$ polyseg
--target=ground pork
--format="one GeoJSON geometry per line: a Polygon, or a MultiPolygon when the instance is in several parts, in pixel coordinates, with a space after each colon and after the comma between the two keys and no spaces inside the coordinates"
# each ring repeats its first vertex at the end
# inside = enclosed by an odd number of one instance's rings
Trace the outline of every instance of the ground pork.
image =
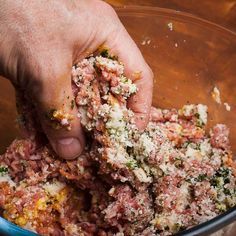
{"type": "MultiPolygon", "coordinates": [[[[124,65],[106,53],[100,55],[90,56],[72,67],[72,85],[74,97],[71,102],[72,108],[76,107],[87,138],[87,145],[83,153],[73,160],[63,160],[54,153],[35,118],[37,108],[30,104],[26,95],[19,97],[19,110],[21,114],[21,123],[29,134],[29,138],[24,140],[15,140],[0,158],[0,213],[8,220],[22,227],[39,233],[43,235],[74,235],[125,236],[138,235],[142,236],[165,235],[170,235],[209,220],[236,205],[235,165],[232,159],[229,142],[229,130],[225,125],[219,124],[212,128],[208,135],[205,128],[207,121],[207,106],[200,104],[185,105],[180,109],[159,109],[152,107],[149,123],[144,131],[139,131],[135,125],[133,112],[126,107],[129,97],[137,92],[136,86],[124,73],[124,65]]],[[[72,116],[62,111],[52,110],[46,117],[55,129],[69,129],[72,116]]]]}

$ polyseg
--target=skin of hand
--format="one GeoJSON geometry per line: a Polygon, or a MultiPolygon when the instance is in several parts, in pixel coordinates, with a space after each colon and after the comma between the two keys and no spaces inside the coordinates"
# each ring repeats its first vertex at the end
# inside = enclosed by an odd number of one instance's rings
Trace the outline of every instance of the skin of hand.
{"type": "Polygon", "coordinates": [[[53,148],[58,155],[66,159],[73,159],[81,153],[85,144],[83,133],[76,109],[71,110],[70,104],[64,104],[71,101],[65,97],[73,97],[71,85],[71,71],[72,65],[84,58],[96,50],[99,46],[104,45],[125,64],[126,69],[125,74],[132,79],[135,79],[135,72],[140,71],[140,79],[134,81],[138,88],[137,94],[130,98],[128,105],[135,113],[137,126],[142,130],[148,122],[152,99],[153,75],[151,70],[142,56],[138,48],[125,29],[112,7],[103,1],[95,0],[39,0],[28,1],[26,0],[0,0],[0,75],[6,77],[17,87],[23,88],[32,98],[38,109],[38,116],[41,122],[43,129],[47,136],[53,148]],[[45,120],[45,113],[53,108],[62,109],[77,118],[72,120],[72,127],[70,131],[64,129],[56,130],[50,127],[45,120]]]}

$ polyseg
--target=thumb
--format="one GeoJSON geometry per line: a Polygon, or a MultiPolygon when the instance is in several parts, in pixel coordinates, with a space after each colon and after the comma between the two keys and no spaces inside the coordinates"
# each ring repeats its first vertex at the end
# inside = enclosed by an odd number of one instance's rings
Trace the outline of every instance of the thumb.
{"type": "Polygon", "coordinates": [[[74,98],[71,85],[71,65],[64,63],[59,63],[58,62],[48,67],[47,65],[40,74],[40,78],[34,85],[32,90],[34,94],[33,95],[35,101],[38,109],[38,115],[42,125],[42,127],[56,153],[63,158],[68,159],[72,159],[80,155],[84,148],[85,142],[81,125],[77,114],[77,110],[74,104],[74,98]]]}

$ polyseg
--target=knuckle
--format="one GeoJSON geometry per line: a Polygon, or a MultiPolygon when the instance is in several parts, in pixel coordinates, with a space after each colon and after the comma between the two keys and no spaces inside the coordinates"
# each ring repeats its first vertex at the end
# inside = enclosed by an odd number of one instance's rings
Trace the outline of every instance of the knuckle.
{"type": "Polygon", "coordinates": [[[99,3],[103,10],[107,12],[115,14],[115,11],[112,6],[104,1],[99,1],[99,3]]]}
{"type": "Polygon", "coordinates": [[[102,16],[103,17],[108,18],[112,18],[117,17],[117,15],[114,9],[111,5],[104,1],[98,0],[97,0],[95,4],[95,8],[98,9],[99,7],[100,11],[100,12],[102,16]]]}

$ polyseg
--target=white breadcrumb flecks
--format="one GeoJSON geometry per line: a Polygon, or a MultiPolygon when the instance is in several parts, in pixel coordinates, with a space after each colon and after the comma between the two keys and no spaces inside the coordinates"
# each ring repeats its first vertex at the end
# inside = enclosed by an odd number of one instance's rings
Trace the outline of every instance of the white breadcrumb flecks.
{"type": "MultiPolygon", "coordinates": [[[[216,124],[208,133],[206,129],[207,119],[207,106],[200,104],[188,104],[179,109],[159,109],[152,107],[149,123],[145,129],[141,131],[135,125],[135,115],[127,106],[128,99],[137,92],[137,88],[131,79],[124,74],[124,65],[106,52],[98,56],[90,56],[72,67],[72,86],[78,111],[78,116],[88,139],[87,145],[84,152],[73,160],[63,160],[55,155],[48,144],[40,144],[33,140],[18,140],[13,142],[4,155],[0,156],[0,209],[6,219],[22,227],[29,228],[40,234],[45,235],[57,234],[70,236],[79,235],[115,235],[120,236],[171,235],[209,220],[236,205],[236,172],[229,141],[229,130],[225,124],[216,124]]],[[[68,126],[68,118],[64,113],[57,111],[52,114],[56,124],[68,126]]],[[[145,44],[149,43],[146,38],[145,44]]]]}
{"type": "Polygon", "coordinates": [[[65,188],[66,185],[63,183],[55,180],[54,182],[48,183],[50,182],[44,183],[46,184],[42,187],[51,195],[54,196],[58,194],[63,188],[65,188]]]}
{"type": "Polygon", "coordinates": [[[171,22],[170,21],[167,25],[171,32],[172,30],[173,32],[173,23],[171,22]]]}
{"type": "Polygon", "coordinates": [[[141,168],[136,168],[138,169],[134,169],[133,171],[135,175],[139,180],[141,182],[147,183],[151,183],[152,182],[152,178],[149,176],[147,176],[146,172],[141,168]]]}
{"type": "Polygon", "coordinates": [[[225,108],[227,111],[231,111],[231,106],[227,103],[225,102],[224,104],[225,108]]]}
{"type": "Polygon", "coordinates": [[[212,98],[214,99],[216,103],[221,104],[222,102],[221,103],[221,98],[220,89],[219,91],[218,87],[215,86],[213,89],[213,91],[211,93],[212,98]]]}
{"type": "Polygon", "coordinates": [[[180,111],[180,115],[181,114],[187,117],[192,117],[194,114],[195,105],[191,104],[192,105],[184,105],[180,111]]]}
{"type": "Polygon", "coordinates": [[[197,111],[198,113],[196,114],[199,114],[199,120],[205,125],[207,122],[207,107],[206,105],[198,104],[197,107],[197,111]]]}
{"type": "MultiPolygon", "coordinates": [[[[104,166],[99,172],[109,173],[113,172],[111,175],[116,182],[118,180],[123,183],[128,182],[135,188],[138,189],[142,186],[149,186],[152,182],[151,190],[155,200],[155,207],[162,209],[153,219],[153,223],[150,228],[165,232],[174,233],[190,225],[202,222],[216,216],[219,208],[215,208],[219,200],[216,195],[215,176],[218,176],[217,172],[221,167],[225,165],[227,159],[230,158],[230,154],[224,154],[224,150],[228,150],[228,134],[223,127],[216,127],[210,132],[210,136],[205,135],[205,127],[207,123],[207,106],[201,104],[193,105],[195,104],[184,105],[180,110],[170,110],[152,109],[151,120],[146,129],[142,133],[137,129],[132,121],[134,114],[126,108],[126,100],[131,94],[136,92],[136,88],[132,86],[132,81],[121,75],[123,70],[120,68],[120,64],[117,64],[119,69],[115,69],[116,62],[109,62],[100,58],[98,59],[104,63],[97,64],[98,68],[101,66],[103,71],[111,71],[120,77],[114,84],[113,88],[109,88],[109,83],[106,83],[100,95],[101,99],[97,114],[86,119],[95,123],[99,118],[105,128],[102,133],[98,132],[95,127],[91,129],[98,141],[102,146],[94,158],[104,166]],[[192,191],[196,191],[197,200],[193,200],[192,191]],[[120,91],[125,87],[125,83],[128,89],[126,93],[120,91]],[[188,208],[191,213],[187,218],[185,213],[188,208]],[[118,94],[123,94],[125,99],[120,99],[118,94]],[[201,195],[201,191],[207,193],[206,195],[201,195]],[[195,208],[200,204],[203,208],[195,208]],[[102,99],[106,95],[107,99],[102,99]],[[107,167],[104,169],[105,162],[107,167]]],[[[230,194],[230,201],[235,201],[235,197],[230,194]]],[[[105,80],[112,75],[103,74],[105,80]]],[[[223,204],[226,210],[227,205],[223,204]]]]}
{"type": "Polygon", "coordinates": [[[151,38],[150,40],[147,36],[141,43],[141,45],[144,45],[142,46],[146,45],[150,45],[151,43],[151,38]]]}
{"type": "Polygon", "coordinates": [[[178,114],[187,118],[191,117],[195,117],[196,121],[196,124],[200,126],[208,124],[207,123],[207,111],[208,109],[206,105],[201,104],[195,105],[191,104],[189,105],[185,105],[179,110],[178,114]]]}
{"type": "Polygon", "coordinates": [[[0,175],[0,183],[7,182],[11,187],[16,185],[12,180],[8,173],[7,173],[0,175]]]}

